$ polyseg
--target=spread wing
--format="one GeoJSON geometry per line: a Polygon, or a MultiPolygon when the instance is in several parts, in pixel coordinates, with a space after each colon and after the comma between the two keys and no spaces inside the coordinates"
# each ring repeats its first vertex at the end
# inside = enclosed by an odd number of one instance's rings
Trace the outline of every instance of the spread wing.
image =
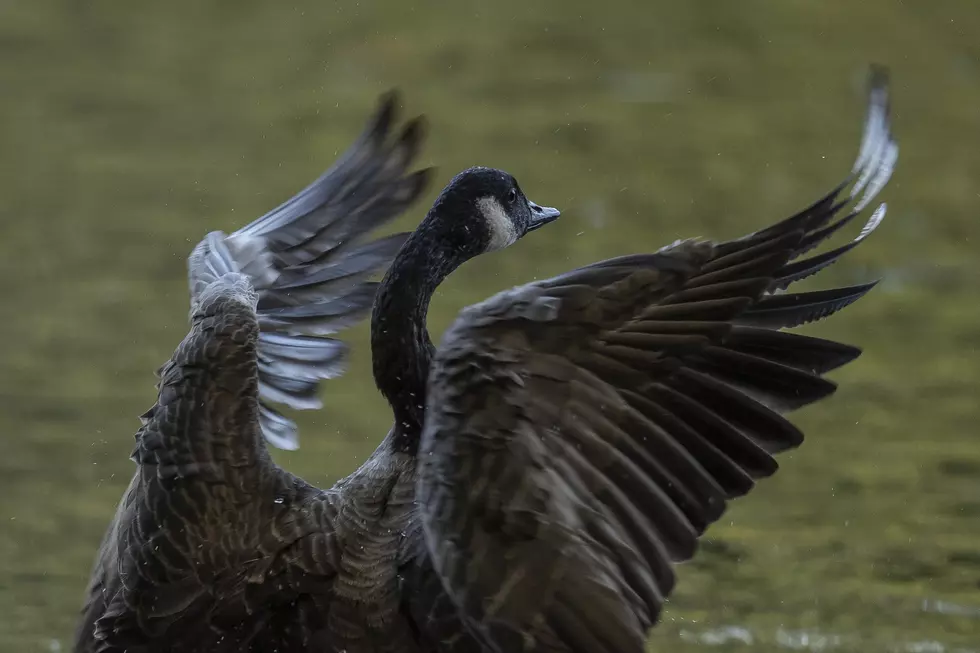
{"type": "Polygon", "coordinates": [[[658,252],[609,260],[509,291],[465,310],[447,334],[433,364],[420,457],[419,502],[432,563],[471,630],[498,651],[640,652],[674,584],[673,564],[690,559],[704,530],[721,516],[729,500],[749,492],[756,480],[776,472],[775,454],[799,446],[804,436],[783,414],[831,395],[836,386],[823,375],[859,356],[859,348],[780,330],[829,316],[863,296],[874,284],[799,293],[780,292],[794,282],[820,271],[861,242],[883,219],[884,204],[875,211],[857,240],[827,253],[800,258],[853,219],[887,182],[898,154],[890,133],[884,72],[875,71],[863,145],[853,172],[846,182],[807,209],[771,227],[731,242],[681,241],[658,252]]]}
{"type": "Polygon", "coordinates": [[[297,425],[269,405],[277,402],[298,410],[318,409],[321,405],[318,394],[321,381],[343,374],[347,348],[341,341],[324,337],[357,323],[370,311],[378,284],[368,279],[387,269],[407,234],[403,233],[364,243],[364,236],[401,214],[424,192],[430,171],[409,172],[424,137],[421,117],[410,121],[399,135],[391,137],[396,118],[397,97],[392,93],[383,98],[379,109],[358,141],[325,173],[304,190],[264,216],[228,236],[216,231],[197,246],[188,263],[192,299],[206,285],[213,272],[203,263],[208,252],[208,238],[216,236],[224,240],[238,270],[248,276],[258,293],[260,396],[262,400],[261,428],[268,442],[282,449],[294,449],[298,447],[297,425]]]}
{"type": "Polygon", "coordinates": [[[256,308],[258,297],[247,276],[234,270],[234,262],[223,238],[211,235],[207,255],[195,259],[193,271],[202,282],[193,299],[190,330],[160,373],[157,402],[143,417],[132,459],[139,465],[100,547],[77,637],[76,652],[176,650],[245,650],[245,645],[257,641],[271,650],[290,642],[306,642],[322,625],[337,560],[334,497],[281,470],[270,461],[259,423],[261,333],[256,308]]]}

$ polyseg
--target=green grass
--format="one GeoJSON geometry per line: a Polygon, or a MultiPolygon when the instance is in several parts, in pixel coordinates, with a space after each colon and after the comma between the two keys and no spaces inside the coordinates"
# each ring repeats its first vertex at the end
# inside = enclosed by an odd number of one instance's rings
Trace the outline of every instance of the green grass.
{"type": "MultiPolygon", "coordinates": [[[[864,110],[861,84],[869,61],[893,68],[896,133],[903,150],[887,197],[890,215],[873,238],[819,278],[822,284],[886,278],[870,296],[812,332],[862,345],[866,355],[838,374],[838,395],[798,415],[809,441],[708,533],[704,551],[680,572],[680,583],[651,646],[656,651],[702,649],[727,625],[749,629],[752,645],[730,640],[712,650],[775,651],[811,637],[802,648],[881,653],[940,643],[949,651],[979,649],[980,617],[923,610],[926,600],[980,607],[980,351],[980,255],[980,140],[980,7],[966,2],[833,1],[573,2],[308,2],[165,3],[5,3],[0,12],[0,284],[5,310],[0,326],[0,494],[0,651],[43,651],[68,644],[95,547],[133,468],[128,457],[137,416],[153,401],[153,373],[186,331],[185,257],[204,232],[243,224],[288,197],[323,170],[359,131],[379,92],[401,86],[409,112],[426,112],[432,128],[423,163],[438,165],[440,182],[470,164],[498,165],[516,174],[532,200],[564,209],[563,221],[512,249],[468,264],[444,285],[430,314],[437,335],[461,307],[511,285],[612,255],[649,250],[683,236],[733,237],[789,214],[831,187],[850,169],[864,110]]],[[[277,459],[314,482],[327,484],[353,469],[386,433],[390,418],[370,379],[365,326],[347,334],[356,349],[349,374],[326,388],[326,410],[302,416],[303,449],[277,459]]],[[[395,226],[408,229],[421,218],[422,206],[395,226]]]]}

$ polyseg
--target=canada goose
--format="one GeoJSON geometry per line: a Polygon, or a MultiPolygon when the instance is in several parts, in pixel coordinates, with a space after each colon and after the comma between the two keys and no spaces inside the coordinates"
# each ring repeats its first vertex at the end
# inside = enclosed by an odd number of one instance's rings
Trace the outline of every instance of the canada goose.
{"type": "Polygon", "coordinates": [[[261,299],[226,240],[210,236],[191,259],[192,329],[163,371],[159,400],[137,437],[137,473],[104,543],[88,615],[83,622],[79,651],[571,651],[583,653],[640,653],[674,583],[673,564],[692,557],[699,535],[722,514],[728,500],[749,492],[756,479],[775,473],[774,454],[801,444],[803,434],[781,414],[822,399],[836,388],[822,375],[858,357],[858,348],[780,330],[828,316],[862,297],[874,284],[802,293],[782,293],[791,283],[819,272],[862,241],[882,221],[885,205],[874,211],[857,240],[826,253],[799,259],[860,214],[886,184],[898,155],[890,132],[885,72],[874,70],[862,147],[850,176],[824,198],[786,220],[732,242],[679,241],[656,252],[612,259],[510,290],[464,310],[435,349],[425,326],[426,309],[436,285],[463,262],[486,251],[505,247],[559,215],[528,201],[512,176],[494,169],[472,168],[455,177],[398,251],[377,292],[372,319],[373,375],[394,412],[395,424],[377,450],[357,471],[325,492],[274,466],[258,432],[261,299]]]}

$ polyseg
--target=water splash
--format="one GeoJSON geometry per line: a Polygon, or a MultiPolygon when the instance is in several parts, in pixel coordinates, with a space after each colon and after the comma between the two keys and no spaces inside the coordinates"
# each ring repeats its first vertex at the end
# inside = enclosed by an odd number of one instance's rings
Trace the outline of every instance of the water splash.
{"type": "Polygon", "coordinates": [[[923,599],[921,609],[925,613],[933,613],[956,616],[961,616],[973,618],[980,618],[980,606],[959,604],[941,600],[929,599],[923,599]]]}
{"type": "MultiPolygon", "coordinates": [[[[754,632],[746,627],[735,625],[726,625],[720,627],[697,631],[682,629],[679,634],[681,640],[695,644],[713,647],[731,644],[749,646],[764,644],[774,644],[780,648],[796,651],[806,651],[812,653],[825,653],[847,646],[853,647],[861,644],[857,637],[826,633],[815,630],[790,630],[779,628],[770,636],[764,633],[754,632]]],[[[883,650],[893,653],[980,653],[980,649],[951,647],[933,639],[898,643],[883,650]]]]}
{"type": "Polygon", "coordinates": [[[724,626],[719,628],[709,630],[698,633],[687,630],[680,630],[680,638],[685,641],[712,646],[722,645],[731,642],[737,642],[749,645],[753,644],[754,640],[752,633],[746,628],[739,626],[724,626]]]}

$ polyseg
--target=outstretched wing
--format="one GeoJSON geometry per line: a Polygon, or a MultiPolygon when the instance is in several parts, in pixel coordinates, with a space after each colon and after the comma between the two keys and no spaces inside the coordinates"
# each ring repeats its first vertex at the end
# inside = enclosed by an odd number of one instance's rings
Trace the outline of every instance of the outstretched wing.
{"type": "Polygon", "coordinates": [[[74,649],[85,653],[145,650],[243,650],[255,640],[273,650],[290,642],[305,642],[322,626],[337,561],[333,495],[306,484],[270,462],[259,424],[259,322],[256,312],[257,295],[246,275],[239,273],[224,240],[214,234],[208,238],[208,254],[195,259],[194,273],[203,282],[193,299],[190,330],[160,373],[157,402],[144,416],[132,457],[139,466],[101,545],[74,649]]]}
{"type": "Polygon", "coordinates": [[[823,318],[862,297],[874,284],[801,293],[779,292],[795,281],[818,272],[862,241],[880,223],[886,207],[878,207],[856,241],[825,254],[799,258],[852,220],[887,183],[898,153],[889,131],[885,73],[875,71],[863,144],[854,171],[847,181],[808,209],[764,230],[728,243],[682,241],[655,253],[608,260],[501,294],[464,312],[447,333],[432,369],[420,457],[419,502],[432,563],[472,631],[498,651],[572,651],[584,653],[639,653],[675,582],[672,566],[693,556],[700,534],[721,516],[729,500],[748,493],[756,480],[776,472],[774,454],[800,445],[803,434],[781,414],[827,397],[836,387],[822,375],[858,357],[859,348],[779,330],[823,318]]]}
{"type": "Polygon", "coordinates": [[[228,236],[216,231],[198,245],[189,262],[189,279],[192,299],[214,275],[201,262],[208,252],[207,239],[215,236],[224,240],[238,271],[248,276],[259,295],[258,314],[262,330],[258,347],[262,430],[268,442],[282,449],[295,449],[299,445],[296,425],[269,405],[276,402],[302,411],[321,407],[318,392],[321,381],[343,374],[347,345],[326,336],[359,322],[371,309],[378,284],[368,279],[385,270],[407,235],[403,233],[364,243],[364,236],[402,213],[424,192],[430,171],[408,172],[424,139],[422,118],[412,119],[397,137],[390,138],[396,118],[397,97],[393,92],[382,99],[381,106],[358,141],[331,168],[304,190],[261,218],[228,236]]]}

